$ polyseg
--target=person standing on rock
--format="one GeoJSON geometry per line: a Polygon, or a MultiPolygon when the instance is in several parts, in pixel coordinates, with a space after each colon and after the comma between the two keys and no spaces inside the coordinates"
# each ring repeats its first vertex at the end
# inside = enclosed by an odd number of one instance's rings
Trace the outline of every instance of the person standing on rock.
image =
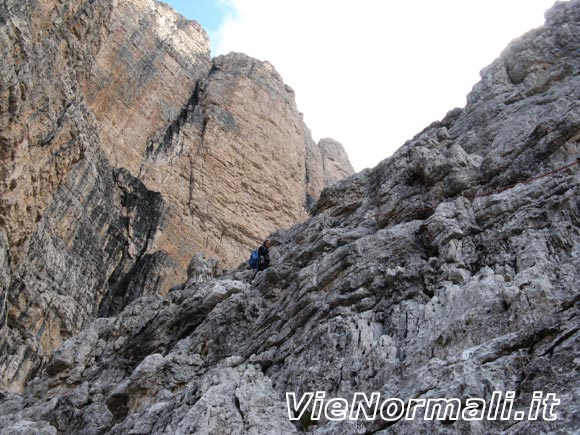
{"type": "Polygon", "coordinates": [[[270,263],[269,253],[269,249],[271,245],[271,239],[266,239],[261,246],[253,251],[249,261],[249,264],[252,269],[255,269],[255,272],[249,282],[251,283],[256,276],[259,271],[262,271],[268,268],[270,263]]]}
{"type": "Polygon", "coordinates": [[[267,238],[259,248],[258,251],[259,260],[258,261],[258,267],[257,271],[262,271],[268,268],[270,263],[269,253],[269,249],[271,246],[271,240],[267,238]]]}

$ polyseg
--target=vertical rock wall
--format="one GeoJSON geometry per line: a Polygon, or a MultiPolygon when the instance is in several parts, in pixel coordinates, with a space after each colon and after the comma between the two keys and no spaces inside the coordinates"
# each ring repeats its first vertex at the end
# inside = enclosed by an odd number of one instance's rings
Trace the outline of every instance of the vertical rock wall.
{"type": "Polygon", "coordinates": [[[200,82],[191,103],[178,122],[172,125],[159,139],[150,142],[141,177],[147,185],[158,185],[164,197],[169,198],[174,206],[168,219],[174,229],[161,235],[162,244],[177,257],[187,261],[193,250],[216,254],[228,265],[234,265],[245,259],[249,248],[262,237],[278,228],[287,227],[305,218],[306,169],[305,164],[304,125],[295,105],[293,92],[286,86],[270,64],[260,62],[240,54],[231,54],[214,59],[208,77],[200,82]]]}

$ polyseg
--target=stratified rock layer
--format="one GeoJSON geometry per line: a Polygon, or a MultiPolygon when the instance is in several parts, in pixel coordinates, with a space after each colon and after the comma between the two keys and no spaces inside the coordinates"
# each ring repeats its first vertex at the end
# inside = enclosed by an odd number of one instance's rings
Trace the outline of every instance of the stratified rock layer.
{"type": "Polygon", "coordinates": [[[29,383],[23,396],[8,394],[0,403],[0,433],[71,434],[285,434],[306,432],[316,434],[577,434],[580,427],[580,380],[578,376],[580,343],[580,301],[577,284],[580,280],[580,106],[580,1],[556,4],[548,14],[545,26],[512,43],[492,65],[482,71],[482,80],[473,90],[464,109],[456,109],[409,141],[391,158],[324,191],[310,220],[274,235],[278,245],[272,249],[272,266],[248,284],[251,273],[241,268],[200,284],[199,274],[214,275],[215,263],[192,262],[190,281],[166,295],[137,299],[116,317],[98,320],[61,346],[38,378],[29,383]],[[325,391],[328,397],[350,398],[356,392],[380,392],[384,398],[417,399],[442,398],[480,398],[490,402],[493,391],[515,391],[514,411],[527,412],[535,391],[557,394],[557,420],[428,421],[418,414],[416,420],[335,422],[306,419],[290,424],[284,394],[325,391]]]}
{"type": "Polygon", "coordinates": [[[0,388],[18,391],[64,340],[75,334],[96,317],[116,314],[138,296],[164,293],[187,278],[187,268],[194,253],[218,256],[226,267],[239,264],[260,239],[279,227],[288,227],[306,217],[305,207],[318,197],[323,185],[310,186],[308,172],[317,172],[317,179],[323,179],[323,164],[307,164],[308,134],[294,101],[293,93],[270,65],[237,54],[210,60],[207,34],[196,22],[185,20],[166,5],[150,0],[79,0],[35,2],[7,0],[0,3],[0,186],[0,261],[3,266],[0,282],[0,388]]]}

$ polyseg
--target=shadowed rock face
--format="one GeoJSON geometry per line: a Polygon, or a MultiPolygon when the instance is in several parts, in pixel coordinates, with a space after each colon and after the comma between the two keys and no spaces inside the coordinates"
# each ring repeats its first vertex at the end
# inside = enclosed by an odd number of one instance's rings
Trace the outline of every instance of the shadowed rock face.
{"type": "MultiPolygon", "coordinates": [[[[6,393],[0,401],[0,433],[71,434],[284,434],[306,432],[317,434],[578,434],[580,322],[578,293],[580,246],[580,164],[552,172],[578,161],[580,133],[580,27],[580,1],[556,4],[547,14],[546,25],[513,42],[494,63],[482,71],[482,80],[473,90],[464,109],[456,109],[409,141],[391,159],[324,190],[310,220],[273,235],[272,266],[249,284],[250,272],[238,269],[201,283],[217,273],[214,262],[192,261],[188,281],[166,295],[135,299],[117,316],[97,320],[62,344],[36,379],[29,383],[22,396],[6,393]],[[291,425],[286,412],[285,392],[323,391],[330,397],[350,398],[354,392],[379,392],[386,398],[414,399],[447,398],[491,400],[493,391],[515,391],[514,410],[526,411],[536,390],[556,394],[560,400],[555,421],[436,421],[414,420],[358,422],[303,421],[291,425]]],[[[118,191],[134,209],[151,211],[138,229],[156,225],[156,196],[135,197],[143,188],[130,182],[126,172],[114,172],[118,191]]],[[[229,117],[220,111],[212,122],[237,132],[229,117]]],[[[204,99],[212,96],[207,87],[199,90],[204,99]]]]}
{"type": "Polygon", "coordinates": [[[312,152],[313,164],[306,161],[311,139],[296,108],[293,93],[270,65],[236,54],[210,60],[207,34],[196,22],[185,20],[164,4],[149,0],[113,0],[23,1],[7,0],[0,2],[0,185],[0,263],[3,267],[0,277],[0,388],[19,391],[64,340],[77,333],[94,317],[114,315],[139,296],[166,293],[170,288],[186,280],[188,263],[196,252],[218,257],[227,266],[238,265],[261,238],[278,228],[290,226],[306,217],[305,207],[317,198],[324,185],[308,183],[307,179],[325,179],[319,151],[312,152]]]}

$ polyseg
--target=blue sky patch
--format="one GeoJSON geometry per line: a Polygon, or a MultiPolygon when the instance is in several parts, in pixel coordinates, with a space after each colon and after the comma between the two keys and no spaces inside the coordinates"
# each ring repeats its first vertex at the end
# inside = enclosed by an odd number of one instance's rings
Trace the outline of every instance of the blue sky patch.
{"type": "Polygon", "coordinates": [[[169,4],[178,12],[187,18],[198,21],[208,33],[215,33],[218,29],[225,16],[226,12],[225,6],[221,4],[218,0],[162,0],[169,4]]]}

